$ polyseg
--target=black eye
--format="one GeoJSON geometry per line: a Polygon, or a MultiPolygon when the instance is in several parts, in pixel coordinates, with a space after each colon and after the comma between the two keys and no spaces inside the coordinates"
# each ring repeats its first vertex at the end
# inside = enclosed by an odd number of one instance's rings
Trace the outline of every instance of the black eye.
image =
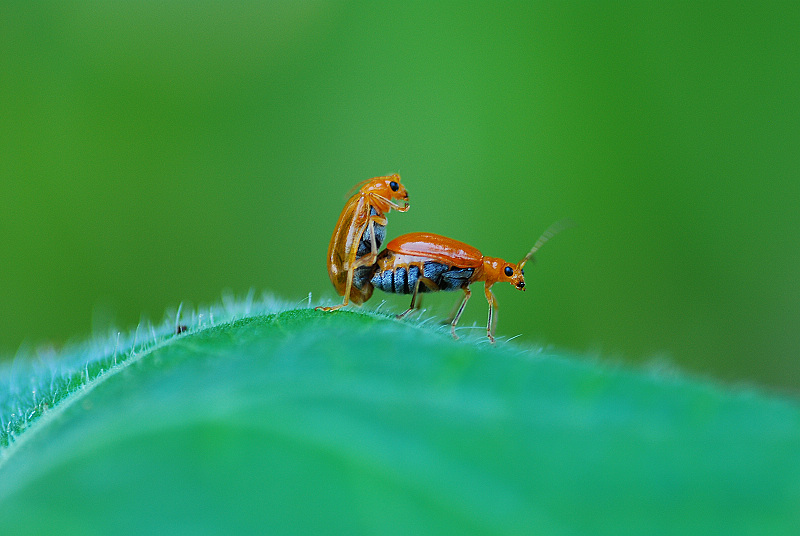
{"type": "Polygon", "coordinates": [[[510,266],[506,266],[504,270],[505,275],[509,277],[511,277],[513,274],[513,270],[510,266]]]}
{"type": "Polygon", "coordinates": [[[390,188],[394,191],[398,191],[399,187],[398,183],[394,181],[391,181],[389,184],[390,188]]]}

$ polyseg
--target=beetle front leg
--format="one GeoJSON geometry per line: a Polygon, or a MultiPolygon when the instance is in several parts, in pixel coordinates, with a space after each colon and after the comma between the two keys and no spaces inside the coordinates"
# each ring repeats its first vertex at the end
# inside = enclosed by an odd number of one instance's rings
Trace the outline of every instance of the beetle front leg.
{"type": "Polygon", "coordinates": [[[497,306],[497,301],[490,289],[491,285],[487,284],[485,288],[485,295],[489,304],[487,328],[487,335],[491,343],[494,344],[495,340],[494,336],[496,325],[496,319],[493,313],[497,306]]]}
{"type": "Polygon", "coordinates": [[[394,209],[400,212],[407,212],[409,208],[409,204],[408,203],[407,198],[404,206],[400,206],[400,205],[385,197],[378,194],[372,194],[374,198],[379,199],[390,207],[390,209],[394,209]]]}

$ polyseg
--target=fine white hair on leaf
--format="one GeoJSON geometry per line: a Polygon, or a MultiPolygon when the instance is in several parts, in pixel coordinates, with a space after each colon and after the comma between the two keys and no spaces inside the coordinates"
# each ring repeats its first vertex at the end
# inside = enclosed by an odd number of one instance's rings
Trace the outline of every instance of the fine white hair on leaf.
{"type": "MultiPolygon", "coordinates": [[[[9,360],[0,362],[0,460],[3,449],[15,441],[19,434],[47,410],[52,408],[73,393],[124,365],[131,359],[136,358],[165,343],[177,335],[184,313],[186,303],[182,302],[159,324],[143,319],[130,331],[109,330],[106,334],[96,333],[82,343],[73,343],[59,350],[52,347],[33,350],[24,346],[9,360]],[[139,332],[142,328],[150,334],[143,341],[139,332]]],[[[243,317],[275,313],[295,308],[293,304],[265,293],[259,301],[255,301],[255,291],[251,289],[244,298],[237,298],[230,294],[223,295],[220,303],[209,305],[202,314],[194,307],[191,312],[192,325],[199,330],[214,327],[243,317]],[[201,319],[207,310],[209,321],[204,324],[201,319]]]]}
{"type": "Polygon", "coordinates": [[[177,331],[180,324],[181,313],[183,305],[182,301],[179,305],[175,316],[174,331],[178,332],[177,331]]]}
{"type": "Polygon", "coordinates": [[[251,288],[245,298],[244,311],[245,316],[249,316],[252,308],[253,299],[254,295],[254,290],[255,289],[251,288]]]}
{"type": "MultiPolygon", "coordinates": [[[[238,298],[229,293],[223,294],[219,302],[201,308],[182,302],[176,308],[169,309],[159,323],[143,319],[132,330],[113,330],[102,334],[98,333],[84,343],[72,344],[60,349],[49,347],[43,350],[20,350],[11,361],[0,363],[0,463],[3,458],[3,451],[18,438],[20,434],[47,411],[82,389],[91,388],[106,378],[180,336],[185,318],[192,317],[192,333],[208,329],[217,329],[238,319],[279,313],[285,311],[308,311],[296,302],[282,300],[266,293],[257,298],[252,289],[246,296],[238,298]]],[[[450,324],[438,325],[438,317],[428,315],[428,309],[420,309],[417,314],[402,323],[425,330],[436,337],[450,338],[450,324]]],[[[485,326],[473,324],[472,326],[460,326],[456,329],[464,342],[481,346],[490,344],[485,335],[485,326]]],[[[357,314],[383,318],[388,317],[386,300],[382,300],[373,310],[361,309],[357,314]]],[[[402,322],[394,322],[377,329],[397,330],[402,322]]],[[[308,298],[302,299],[311,307],[311,293],[308,298]]]]}

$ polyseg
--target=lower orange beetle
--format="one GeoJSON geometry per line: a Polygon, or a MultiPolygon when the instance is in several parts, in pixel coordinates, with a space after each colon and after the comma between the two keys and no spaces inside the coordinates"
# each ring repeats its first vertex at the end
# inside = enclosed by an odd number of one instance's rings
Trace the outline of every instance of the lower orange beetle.
{"type": "Polygon", "coordinates": [[[385,237],[386,213],[393,209],[404,212],[409,208],[407,191],[400,181],[400,175],[394,174],[370,179],[357,185],[358,191],[347,202],[336,225],[329,246],[327,260],[329,276],[338,294],[345,297],[343,303],[333,307],[317,307],[317,309],[327,311],[335,310],[348,305],[349,300],[358,305],[369,299],[373,290],[371,285],[364,285],[372,275],[379,249],[385,237]],[[397,199],[405,201],[403,207],[392,201],[397,199]]]}
{"type": "Polygon", "coordinates": [[[496,324],[493,311],[499,306],[490,288],[497,282],[508,282],[519,290],[525,290],[523,266],[543,244],[567,226],[569,222],[558,222],[545,231],[534,246],[522,260],[514,264],[499,258],[483,256],[479,250],[462,242],[431,233],[412,233],[400,236],[389,242],[386,247],[378,256],[373,277],[367,287],[373,286],[390,293],[412,294],[411,304],[408,310],[398,316],[399,319],[414,310],[418,292],[453,291],[461,289],[464,293],[463,299],[448,320],[453,337],[457,338],[455,328],[471,295],[469,284],[485,281],[485,295],[489,305],[487,328],[487,336],[493,343],[496,324]]]}

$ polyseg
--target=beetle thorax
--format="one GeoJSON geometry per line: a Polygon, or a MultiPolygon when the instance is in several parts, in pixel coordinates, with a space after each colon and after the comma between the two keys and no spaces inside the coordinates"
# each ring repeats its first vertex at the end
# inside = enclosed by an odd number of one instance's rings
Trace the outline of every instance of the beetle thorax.
{"type": "Polygon", "coordinates": [[[483,259],[483,278],[481,279],[491,283],[502,281],[503,269],[506,263],[503,259],[484,256],[483,259]]]}

